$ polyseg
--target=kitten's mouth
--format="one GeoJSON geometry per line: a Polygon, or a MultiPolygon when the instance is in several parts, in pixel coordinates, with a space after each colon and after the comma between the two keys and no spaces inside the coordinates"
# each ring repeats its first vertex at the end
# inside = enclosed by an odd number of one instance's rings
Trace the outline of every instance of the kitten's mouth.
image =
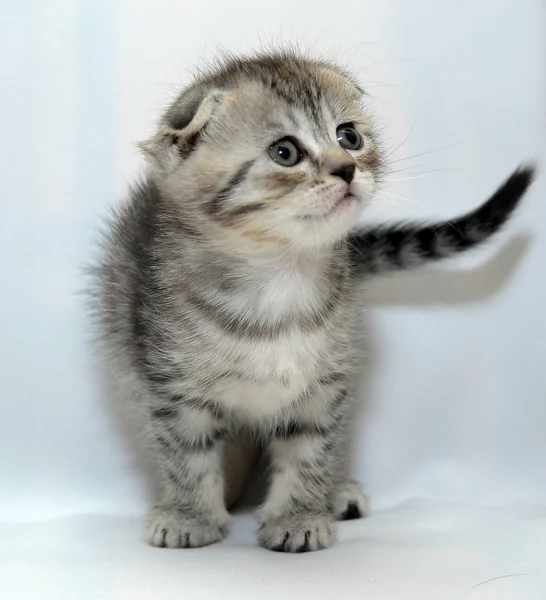
{"type": "Polygon", "coordinates": [[[324,219],[335,214],[339,212],[343,212],[352,206],[352,204],[358,199],[352,193],[348,192],[342,196],[326,211],[321,213],[315,214],[305,214],[298,217],[306,220],[311,219],[324,219]]]}
{"type": "Polygon", "coordinates": [[[324,216],[327,216],[343,208],[351,206],[356,199],[356,197],[352,193],[348,192],[344,196],[339,199],[330,210],[325,213],[324,216]]]}

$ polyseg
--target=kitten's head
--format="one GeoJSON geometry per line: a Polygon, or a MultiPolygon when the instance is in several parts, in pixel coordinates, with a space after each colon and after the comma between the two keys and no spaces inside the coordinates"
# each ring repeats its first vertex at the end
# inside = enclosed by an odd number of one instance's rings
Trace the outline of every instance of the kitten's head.
{"type": "Polygon", "coordinates": [[[151,165],[154,179],[165,195],[178,206],[197,234],[213,235],[216,241],[235,245],[245,240],[263,246],[280,244],[309,249],[330,246],[347,234],[372,196],[382,169],[382,158],[372,120],[363,107],[361,90],[351,76],[332,64],[303,58],[290,52],[224,60],[217,68],[201,76],[177,98],[167,111],[155,136],[141,145],[151,165]]]}

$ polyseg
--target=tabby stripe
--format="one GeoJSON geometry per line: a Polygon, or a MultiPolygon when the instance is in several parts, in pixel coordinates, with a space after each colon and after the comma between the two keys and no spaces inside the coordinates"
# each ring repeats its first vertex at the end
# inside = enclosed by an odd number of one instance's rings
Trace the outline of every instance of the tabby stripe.
{"type": "Polygon", "coordinates": [[[323,426],[307,423],[302,423],[294,421],[291,421],[287,423],[282,423],[277,426],[274,432],[274,436],[278,438],[286,439],[303,436],[326,436],[333,431],[334,427],[323,426]]]}
{"type": "Polygon", "coordinates": [[[213,434],[199,438],[191,440],[186,439],[171,431],[171,439],[167,439],[164,435],[158,435],[156,438],[158,442],[168,454],[177,454],[180,450],[192,452],[200,452],[209,451],[217,442],[221,440],[227,435],[227,431],[224,427],[215,431],[213,434]]]}
{"type": "Polygon", "coordinates": [[[299,474],[302,480],[309,484],[319,486],[324,486],[327,481],[327,477],[323,470],[311,470],[300,470],[299,474]]]}
{"type": "Polygon", "coordinates": [[[222,217],[225,222],[229,222],[236,221],[239,217],[245,216],[254,212],[260,212],[266,208],[266,204],[262,202],[256,202],[254,203],[249,203],[233,209],[228,212],[222,217]]]}
{"type": "Polygon", "coordinates": [[[179,403],[191,409],[201,412],[208,410],[216,419],[220,419],[224,417],[224,412],[214,401],[206,399],[193,397],[187,397],[180,395],[176,395],[169,400],[173,403],[179,403]]]}
{"type": "Polygon", "coordinates": [[[344,402],[347,396],[347,391],[346,389],[342,389],[334,398],[332,401],[332,408],[337,408],[341,406],[344,402]]]}
{"type": "Polygon", "coordinates": [[[344,290],[342,286],[333,289],[324,301],[320,310],[314,311],[306,315],[294,316],[275,323],[265,323],[257,321],[249,321],[246,316],[239,315],[210,303],[204,298],[193,294],[188,294],[187,299],[191,304],[227,333],[237,336],[244,336],[253,340],[274,339],[296,327],[307,333],[311,333],[324,325],[339,302],[344,290]]]}
{"type": "Polygon", "coordinates": [[[220,213],[226,200],[230,197],[232,193],[245,179],[254,161],[250,160],[251,161],[246,161],[232,177],[227,184],[208,204],[208,213],[214,216],[220,213]]]}
{"type": "Polygon", "coordinates": [[[186,475],[185,479],[181,478],[184,476],[179,475],[176,470],[168,468],[167,472],[167,476],[171,482],[180,490],[184,490],[190,492],[190,493],[195,490],[195,483],[194,479],[186,475]]]}
{"type": "Polygon", "coordinates": [[[176,417],[178,414],[178,409],[171,407],[164,407],[162,408],[158,408],[152,409],[151,413],[153,418],[160,419],[170,419],[176,417]]]}
{"type": "Polygon", "coordinates": [[[344,380],[347,374],[340,372],[334,372],[322,377],[317,382],[322,385],[328,385],[344,380]]]}

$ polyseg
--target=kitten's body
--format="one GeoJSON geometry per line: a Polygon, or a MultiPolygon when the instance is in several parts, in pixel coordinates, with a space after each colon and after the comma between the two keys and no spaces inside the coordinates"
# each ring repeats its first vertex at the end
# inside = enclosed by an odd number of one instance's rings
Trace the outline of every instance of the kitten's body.
{"type": "MultiPolygon", "coordinates": [[[[172,547],[200,546],[222,539],[227,532],[228,514],[224,503],[226,457],[240,439],[266,446],[273,466],[269,496],[260,510],[260,542],[268,548],[291,551],[313,550],[330,545],[334,537],[333,518],[363,516],[367,502],[358,485],[346,478],[344,450],[347,423],[356,389],[359,287],[366,274],[411,266],[474,246],[499,228],[529,184],[531,171],[519,171],[481,211],[450,224],[426,227],[409,226],[374,232],[350,232],[361,209],[372,197],[384,167],[371,122],[360,104],[360,91],[349,77],[336,67],[286,54],[228,62],[187,89],[168,111],[158,134],[143,147],[150,157],[151,173],[119,213],[107,238],[105,258],[100,267],[97,303],[106,355],[112,372],[132,398],[140,416],[163,483],[158,503],[152,510],[145,533],[150,544],[172,547]],[[304,148],[297,163],[283,168],[269,159],[266,148],[289,135],[304,148]],[[365,146],[350,152],[336,144],[342,123],[349,124],[365,141],[365,146]]],[[[238,472],[238,488],[245,474],[238,472]]]]}

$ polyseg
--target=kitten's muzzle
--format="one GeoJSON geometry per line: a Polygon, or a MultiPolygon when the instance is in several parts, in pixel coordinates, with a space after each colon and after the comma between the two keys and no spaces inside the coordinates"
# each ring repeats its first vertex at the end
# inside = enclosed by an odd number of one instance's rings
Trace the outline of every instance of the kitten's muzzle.
{"type": "Polygon", "coordinates": [[[315,213],[309,213],[297,216],[300,219],[323,219],[335,213],[343,206],[347,207],[354,202],[360,202],[360,198],[353,184],[348,183],[342,185],[344,189],[340,190],[328,199],[322,202],[324,209],[323,211],[315,213]]]}

